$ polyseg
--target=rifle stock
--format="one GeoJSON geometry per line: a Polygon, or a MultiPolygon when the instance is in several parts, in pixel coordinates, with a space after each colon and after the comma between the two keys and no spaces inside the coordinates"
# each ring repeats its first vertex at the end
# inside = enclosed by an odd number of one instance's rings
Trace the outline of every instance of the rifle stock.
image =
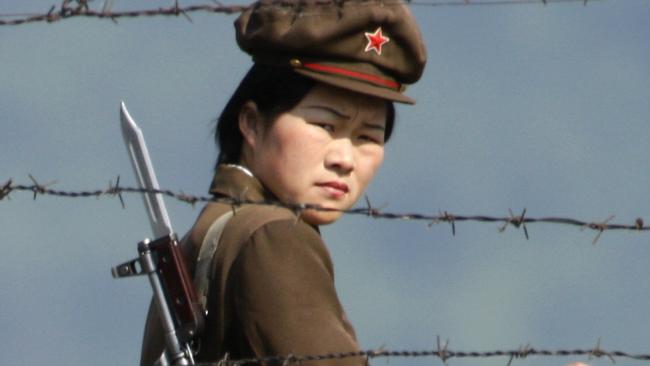
{"type": "Polygon", "coordinates": [[[202,330],[204,322],[203,313],[201,309],[185,259],[175,234],[170,234],[152,241],[146,239],[138,243],[138,249],[139,257],[112,268],[113,277],[119,278],[146,274],[152,287],[154,299],[160,315],[165,337],[165,352],[160,363],[167,365],[179,366],[194,365],[194,361],[192,355],[191,342],[194,336],[202,330]]]}
{"type": "Polygon", "coordinates": [[[187,268],[187,263],[174,234],[157,239],[149,244],[149,249],[157,253],[157,264],[164,289],[166,293],[166,301],[173,313],[177,332],[183,341],[190,341],[196,334],[202,330],[203,324],[203,315],[191,277],[187,268]]]}

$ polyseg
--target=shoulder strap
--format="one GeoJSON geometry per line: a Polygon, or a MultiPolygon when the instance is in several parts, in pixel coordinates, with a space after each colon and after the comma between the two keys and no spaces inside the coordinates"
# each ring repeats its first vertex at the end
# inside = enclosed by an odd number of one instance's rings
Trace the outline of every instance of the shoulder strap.
{"type": "Polygon", "coordinates": [[[219,294],[214,294],[223,300],[223,291],[228,275],[222,275],[228,272],[246,239],[261,226],[273,221],[285,219],[297,220],[296,214],[289,210],[270,206],[259,207],[255,206],[244,206],[229,210],[216,218],[209,227],[201,243],[194,273],[194,283],[199,301],[203,310],[207,312],[208,299],[213,294],[209,294],[214,274],[213,269],[215,262],[223,273],[219,276],[221,288],[219,294]],[[222,238],[235,244],[220,256],[217,252],[222,238]],[[232,230],[226,230],[226,226],[234,226],[232,230]],[[232,225],[227,224],[232,221],[232,225]]]}
{"type": "Polygon", "coordinates": [[[199,301],[203,310],[206,310],[208,292],[210,284],[210,271],[212,260],[216,251],[225,226],[232,217],[234,213],[233,211],[227,211],[211,224],[205,236],[201,246],[197,260],[196,268],[194,278],[194,283],[199,301]]]}

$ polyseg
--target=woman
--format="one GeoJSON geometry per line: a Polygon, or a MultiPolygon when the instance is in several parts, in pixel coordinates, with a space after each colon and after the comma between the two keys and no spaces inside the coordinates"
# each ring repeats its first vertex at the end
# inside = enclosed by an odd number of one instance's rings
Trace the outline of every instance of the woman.
{"type": "MultiPolygon", "coordinates": [[[[318,226],[334,222],[360,197],[382,162],[385,143],[390,136],[394,121],[393,102],[414,103],[404,93],[404,85],[416,82],[422,73],[426,57],[419,31],[408,9],[398,2],[363,1],[318,1],[256,3],[240,16],[235,23],[239,46],[253,56],[254,65],[244,78],[219,118],[216,136],[220,149],[215,176],[210,191],[215,196],[257,201],[270,200],[288,203],[308,203],[335,210],[307,210],[300,212],[269,206],[242,206],[230,218],[231,206],[218,203],[207,204],[182,243],[189,258],[200,256],[198,273],[207,273],[206,324],[199,340],[198,361],[216,361],[228,354],[230,359],[294,354],[298,355],[353,351],[359,349],[354,332],[337,298],[329,254],[319,234],[318,226]],[[207,256],[200,250],[215,245],[216,252],[207,256]]],[[[163,341],[155,311],[151,311],[146,324],[141,364],[150,366],[161,354],[163,341]]],[[[339,364],[361,364],[363,360],[350,358],[328,362],[339,364]]]]}

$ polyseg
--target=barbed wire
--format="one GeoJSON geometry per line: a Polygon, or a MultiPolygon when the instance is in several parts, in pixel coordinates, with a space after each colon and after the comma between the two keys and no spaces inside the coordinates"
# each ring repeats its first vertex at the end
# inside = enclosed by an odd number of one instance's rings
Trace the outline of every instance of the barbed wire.
{"type": "MultiPolygon", "coordinates": [[[[366,196],[366,207],[343,210],[325,208],[311,204],[289,204],[276,201],[264,200],[254,201],[236,197],[195,196],[163,189],[147,189],[121,186],[119,176],[104,189],[74,191],[58,190],[50,188],[56,181],[41,184],[30,173],[29,178],[33,184],[14,184],[11,179],[0,186],[0,200],[9,199],[12,192],[32,192],[34,200],[45,195],[68,198],[101,197],[118,197],[124,209],[125,205],[122,194],[127,193],[149,193],[160,194],[193,205],[200,202],[219,202],[231,205],[235,208],[244,205],[268,205],[287,208],[300,213],[305,210],[333,211],[366,216],[372,218],[425,221],[430,225],[445,222],[450,223],[455,235],[455,221],[502,222],[501,232],[509,225],[523,229],[527,239],[528,235],[526,224],[533,223],[544,223],[573,225],[598,231],[594,244],[605,230],[621,230],[650,231],[650,226],[645,226],[641,218],[636,219],[634,225],[610,224],[613,215],[602,222],[591,222],[570,218],[550,217],[536,218],[526,217],[526,209],[518,216],[509,211],[510,217],[495,217],[479,215],[465,216],[444,212],[437,215],[431,215],[419,213],[398,213],[384,212],[372,206],[366,196]]],[[[277,355],[239,359],[229,359],[227,355],[220,361],[197,363],[197,366],[235,366],[277,364],[285,366],[300,365],[304,362],[338,360],[352,358],[363,358],[368,365],[370,360],[380,358],[422,358],[431,357],[440,359],[445,366],[450,359],[470,358],[475,359],[507,357],[507,366],[511,366],[514,360],[523,359],[530,356],[553,357],[586,356],[590,358],[607,358],[614,365],[617,358],[631,359],[641,361],[650,361],[650,353],[633,353],[619,350],[609,351],[602,348],[600,338],[593,348],[579,349],[538,349],[527,344],[516,349],[501,349],[485,351],[466,351],[449,349],[449,341],[442,343],[437,336],[437,348],[426,350],[391,350],[381,349],[301,355],[277,355]]]]}
{"type": "Polygon", "coordinates": [[[250,200],[239,197],[196,196],[164,189],[150,189],[120,186],[120,176],[117,177],[115,184],[110,181],[108,187],[104,189],[73,191],[67,190],[56,190],[49,187],[57,181],[41,184],[30,174],[31,185],[14,184],[12,178],[0,187],[0,201],[8,198],[13,191],[32,192],[34,201],[40,195],[45,195],[69,198],[100,197],[107,196],[118,197],[124,209],[125,205],[122,194],[127,193],[148,193],[159,194],[193,206],[198,203],[213,202],[218,202],[230,205],[234,208],[244,205],[263,205],[288,208],[300,215],[304,210],[333,211],[351,215],[359,215],[377,219],[416,221],[425,221],[429,227],[436,224],[447,223],[451,225],[452,235],[456,235],[456,222],[503,223],[498,231],[503,232],[509,226],[523,229],[525,237],[529,239],[527,224],[540,223],[576,226],[583,230],[590,229],[598,233],[591,244],[596,244],[604,231],[611,230],[650,231],[650,226],[645,225],[643,218],[636,218],[634,224],[619,224],[609,223],[615,217],[612,215],[602,221],[589,221],[564,217],[528,217],[526,208],[517,216],[509,209],[509,216],[465,215],[460,215],[441,210],[436,214],[387,212],[373,206],[366,195],[365,199],[366,207],[360,207],[342,210],[322,207],[318,205],[306,203],[287,203],[271,200],[250,200]]]}
{"type": "MultiPolygon", "coordinates": [[[[179,6],[179,1],[175,0],[173,5],[169,7],[160,7],[153,9],[118,11],[112,11],[113,0],[105,0],[100,10],[90,8],[87,0],[62,0],[60,6],[52,5],[46,13],[0,13],[0,18],[15,18],[6,20],[0,19],[0,26],[15,26],[24,24],[44,22],[49,23],[61,21],[66,19],[82,17],[86,18],[109,19],[116,23],[119,18],[128,18],[162,16],[177,16],[181,15],[191,22],[189,14],[201,12],[206,13],[234,14],[244,11],[250,5],[223,5],[217,1],[213,4],[208,4],[184,6],[179,6]]],[[[386,0],[385,3],[404,3],[410,6],[444,7],[457,6],[493,6],[539,4],[547,5],[553,3],[581,3],[585,6],[588,1],[596,0],[442,0],[438,1],[416,0],[386,0]]],[[[322,0],[322,4],[331,4],[333,0],[322,0]]],[[[278,0],[278,3],[287,5],[282,0],[278,0]]],[[[340,5],[341,1],[335,2],[340,5]]]]}
{"type": "Polygon", "coordinates": [[[383,349],[322,354],[318,355],[298,355],[272,356],[234,360],[230,360],[227,353],[223,359],[216,362],[197,363],[197,366],[240,366],[254,364],[281,364],[285,366],[297,364],[299,365],[303,362],[347,359],[348,358],[364,358],[367,365],[371,359],[380,358],[392,358],[396,357],[407,358],[417,358],[430,357],[439,358],[446,366],[448,360],[454,358],[485,358],[508,357],[507,366],[511,366],[515,359],[522,359],[532,356],[559,357],[578,356],[588,356],[589,359],[606,357],[612,364],[616,364],[616,358],[624,358],[650,362],[650,354],[633,354],[622,351],[606,351],[600,347],[600,338],[592,349],[560,349],[556,350],[540,349],[535,349],[528,344],[511,350],[475,351],[453,351],[448,348],[449,341],[442,343],[437,336],[436,349],[415,351],[411,350],[387,350],[383,349]]]}

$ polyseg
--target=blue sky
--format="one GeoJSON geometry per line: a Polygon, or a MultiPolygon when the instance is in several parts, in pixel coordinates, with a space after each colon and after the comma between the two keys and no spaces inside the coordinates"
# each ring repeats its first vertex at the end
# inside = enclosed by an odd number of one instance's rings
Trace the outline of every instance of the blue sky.
{"type": "MultiPolygon", "coordinates": [[[[373,203],[388,211],[407,212],[504,215],[527,208],[529,217],[564,216],[596,221],[615,215],[613,222],[632,224],[638,216],[650,221],[648,153],[650,104],[650,2],[643,0],[605,0],[571,4],[437,7],[413,6],[427,45],[429,61],[422,80],[407,92],[419,101],[415,107],[398,106],[397,130],[387,149],[385,164],[367,193],[373,203]]],[[[601,338],[603,348],[648,354],[650,285],[647,280],[648,234],[606,231],[594,246],[594,231],[544,224],[529,225],[530,241],[512,227],[500,234],[498,224],[457,223],[454,237],[449,226],[345,216],[340,222],[321,230],[334,260],[338,293],[364,348],[433,349],[437,335],[450,340],[450,348],[465,350],[511,349],[529,343],[538,348],[590,348],[601,338]]],[[[251,62],[234,44],[233,16],[196,13],[191,24],[184,18],[121,19],[118,24],[92,19],[72,19],[56,23],[0,28],[0,179],[29,184],[28,173],[44,182],[56,180],[56,189],[103,189],[119,174],[123,185],[135,185],[119,131],[118,106],[123,99],[144,131],[161,186],[198,195],[206,194],[216,153],[211,135],[213,121],[251,62]]],[[[16,192],[0,203],[0,229],[3,253],[0,257],[0,364],[127,365],[137,364],[143,320],[150,294],[146,279],[112,280],[109,267],[136,256],[135,244],[151,232],[139,196],[125,195],[126,210],[113,198],[67,200],[16,192]]],[[[180,234],[189,228],[200,209],[167,199],[172,223],[180,234]]],[[[0,13],[45,12],[52,4],[36,0],[7,0],[0,5],[0,13]]],[[[532,358],[515,362],[528,365],[562,365],[587,358],[532,358]]],[[[168,7],[170,2],[116,1],[113,9],[168,7]]],[[[450,360],[451,365],[503,365],[507,359],[489,360],[450,360]]],[[[430,364],[431,360],[391,359],[391,364],[430,364]]],[[[591,360],[589,365],[606,365],[608,360],[591,360]]],[[[618,359],[617,365],[634,365],[633,361],[618,359]]]]}

